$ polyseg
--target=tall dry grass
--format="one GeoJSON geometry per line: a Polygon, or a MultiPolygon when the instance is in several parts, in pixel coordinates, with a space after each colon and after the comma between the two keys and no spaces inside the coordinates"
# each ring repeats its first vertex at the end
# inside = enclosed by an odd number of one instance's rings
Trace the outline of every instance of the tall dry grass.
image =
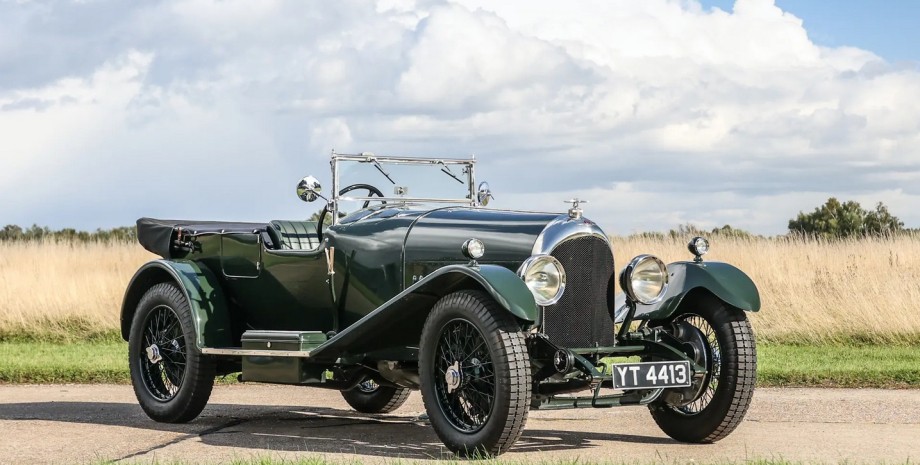
{"type": "Polygon", "coordinates": [[[119,315],[121,300],[128,282],[140,265],[155,257],[137,244],[122,241],[85,243],[49,240],[37,242],[0,242],[0,340],[26,338],[63,339],[111,337],[119,326],[119,315]]]}
{"type": "MultiPolygon", "coordinates": [[[[755,332],[761,341],[813,343],[847,343],[874,342],[904,344],[920,344],[920,237],[871,238],[837,241],[773,239],[711,238],[711,252],[704,259],[731,263],[748,273],[760,289],[763,310],[750,316],[755,332]]],[[[612,238],[618,268],[638,253],[656,253],[666,262],[691,259],[684,240],[629,238],[612,238]]]]}
{"type": "MultiPolygon", "coordinates": [[[[837,242],[715,238],[706,259],[730,262],[749,273],[760,289],[763,305],[761,312],[750,316],[760,341],[815,343],[855,342],[920,343],[920,238],[905,238],[867,239],[837,242]]],[[[0,340],[18,338],[67,339],[94,337],[113,337],[119,325],[119,311],[124,289],[139,265],[155,257],[133,242],[91,243],[42,242],[38,243],[0,243],[0,340]]],[[[638,253],[655,253],[667,262],[690,259],[684,240],[632,238],[612,238],[618,268],[638,253]]]]}

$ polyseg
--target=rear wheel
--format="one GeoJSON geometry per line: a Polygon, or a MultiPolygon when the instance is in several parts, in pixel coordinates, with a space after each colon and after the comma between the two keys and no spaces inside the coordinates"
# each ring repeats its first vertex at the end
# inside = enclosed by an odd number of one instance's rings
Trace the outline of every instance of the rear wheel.
{"type": "Polygon", "coordinates": [[[476,291],[460,291],[443,297],[433,308],[423,328],[420,350],[420,375],[423,400],[433,428],[448,449],[462,456],[489,456],[499,454],[509,449],[519,437],[526,423],[531,395],[530,363],[523,334],[517,321],[484,293],[476,291]]]}
{"type": "Polygon", "coordinates": [[[708,372],[705,376],[695,379],[693,385],[687,389],[666,391],[658,400],[649,405],[653,419],[666,434],[679,441],[695,443],[711,443],[726,437],[738,426],[746,413],[753,395],[756,375],[756,349],[754,335],[744,312],[727,306],[713,296],[705,295],[683,304],[677,315],[668,322],[676,336],[692,349],[697,363],[705,366],[708,372]]]}
{"type": "Polygon", "coordinates": [[[358,412],[367,413],[388,413],[397,409],[405,403],[411,393],[411,389],[396,387],[382,386],[372,380],[368,380],[361,383],[353,389],[341,392],[347,403],[358,412]]]}
{"type": "Polygon", "coordinates": [[[206,405],[213,387],[215,368],[213,362],[201,355],[196,346],[190,307],[183,293],[173,283],[161,283],[150,288],[140,300],[132,322],[129,338],[129,364],[133,387],[140,405],[147,415],[155,421],[170,423],[184,423],[196,418],[206,405]]]}

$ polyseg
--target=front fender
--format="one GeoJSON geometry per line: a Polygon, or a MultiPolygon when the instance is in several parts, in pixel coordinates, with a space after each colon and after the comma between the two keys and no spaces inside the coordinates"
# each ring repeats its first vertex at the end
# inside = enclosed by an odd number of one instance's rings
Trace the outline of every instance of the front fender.
{"type": "Polygon", "coordinates": [[[450,265],[438,269],[392,298],[311,352],[311,358],[333,360],[340,357],[396,347],[418,346],[422,328],[429,312],[438,299],[452,292],[463,289],[479,289],[485,291],[505,310],[524,322],[524,326],[530,326],[540,321],[541,309],[537,306],[529,289],[514,272],[496,265],[482,265],[474,267],[459,265],[450,265]]]}
{"type": "Polygon", "coordinates": [[[128,340],[131,325],[138,303],[151,286],[164,282],[172,282],[178,286],[190,305],[196,338],[195,344],[199,349],[207,347],[228,347],[233,345],[229,311],[224,297],[216,277],[209,269],[192,261],[159,259],[147,263],[139,269],[129,283],[122,305],[121,316],[121,328],[123,339],[128,340]]]}
{"type": "MultiPolygon", "coordinates": [[[[694,289],[705,289],[730,306],[746,311],[754,312],[759,311],[761,304],[759,293],[755,284],[744,272],[730,264],[719,262],[676,262],[668,265],[669,285],[664,297],[656,304],[649,305],[637,304],[635,318],[641,320],[651,319],[656,320],[664,319],[673,315],[685,297],[694,289]]],[[[625,314],[625,294],[619,294],[615,301],[617,323],[621,322],[625,314]]]]}

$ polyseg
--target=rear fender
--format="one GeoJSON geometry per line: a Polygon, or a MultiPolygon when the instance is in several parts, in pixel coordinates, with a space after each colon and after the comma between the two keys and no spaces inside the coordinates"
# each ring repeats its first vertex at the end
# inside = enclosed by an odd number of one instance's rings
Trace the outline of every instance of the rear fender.
{"type": "MultiPolygon", "coordinates": [[[[744,272],[730,264],[719,262],[676,262],[668,265],[669,281],[668,288],[664,296],[658,303],[650,305],[638,304],[635,316],[636,320],[660,320],[672,316],[686,296],[696,290],[706,290],[728,305],[746,311],[755,312],[759,311],[761,304],[759,293],[754,283],[744,272]]],[[[625,316],[625,294],[619,294],[615,302],[617,323],[621,322],[625,316]]]]}
{"type": "Polygon", "coordinates": [[[477,289],[488,293],[499,306],[519,319],[526,330],[541,320],[541,309],[535,302],[532,293],[518,276],[507,268],[495,265],[466,266],[460,265],[450,265],[438,269],[394,297],[313,351],[310,357],[319,360],[333,360],[346,356],[399,347],[418,347],[422,328],[430,310],[440,298],[455,291],[465,289],[477,289]]]}
{"type": "Polygon", "coordinates": [[[123,302],[121,313],[121,331],[123,339],[128,340],[131,325],[138,303],[150,287],[163,282],[174,282],[183,293],[190,305],[196,338],[195,344],[199,349],[207,347],[227,347],[233,345],[229,311],[216,277],[209,269],[191,261],[161,259],[148,262],[139,269],[129,283],[123,302]]]}

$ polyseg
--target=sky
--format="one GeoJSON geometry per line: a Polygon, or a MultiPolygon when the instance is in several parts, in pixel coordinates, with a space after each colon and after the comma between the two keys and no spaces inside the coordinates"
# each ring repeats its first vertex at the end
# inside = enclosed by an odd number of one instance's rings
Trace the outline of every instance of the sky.
{"type": "Polygon", "coordinates": [[[728,224],[762,234],[780,234],[799,211],[809,211],[832,196],[872,206],[881,200],[911,228],[920,225],[920,32],[920,2],[834,2],[774,0],[583,0],[577,3],[539,0],[447,0],[239,1],[0,1],[0,223],[91,229],[133,224],[137,217],[260,221],[307,218],[318,206],[301,203],[293,193],[299,178],[311,173],[329,186],[329,152],[478,158],[477,177],[490,183],[496,208],[565,211],[568,197],[589,199],[584,212],[611,234],[670,229],[688,222],[707,228],[728,224]]]}

